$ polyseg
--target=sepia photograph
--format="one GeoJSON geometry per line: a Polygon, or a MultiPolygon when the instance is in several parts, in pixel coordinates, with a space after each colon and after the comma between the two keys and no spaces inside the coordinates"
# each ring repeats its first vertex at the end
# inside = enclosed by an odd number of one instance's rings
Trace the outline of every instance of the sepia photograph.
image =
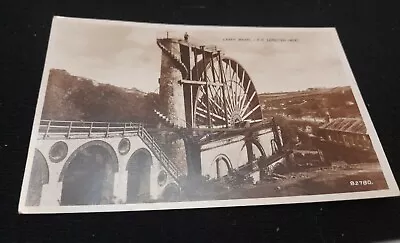
{"type": "Polygon", "coordinates": [[[55,17],[53,21],[22,186],[19,213],[61,213],[171,209],[263,205],[342,200],[398,196],[399,190],[341,45],[335,28],[282,28],[195,26],[139,23],[117,21],[55,17]]]}

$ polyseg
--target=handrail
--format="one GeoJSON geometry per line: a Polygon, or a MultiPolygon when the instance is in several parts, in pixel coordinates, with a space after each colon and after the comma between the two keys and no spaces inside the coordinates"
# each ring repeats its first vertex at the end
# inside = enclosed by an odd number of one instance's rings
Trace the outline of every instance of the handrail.
{"type": "Polygon", "coordinates": [[[90,123],[90,128],[88,137],[90,137],[92,132],[93,126],[93,122],[90,123]]]}
{"type": "Polygon", "coordinates": [[[106,132],[105,137],[108,137],[110,125],[108,122],[107,127],[107,128],[106,132]]]}
{"type": "Polygon", "coordinates": [[[44,138],[46,138],[49,130],[50,129],[51,121],[49,121],[47,126],[46,131],[44,135],[44,138]]]}
{"type": "Polygon", "coordinates": [[[39,125],[39,134],[43,134],[43,139],[45,139],[51,135],[59,135],[63,133],[67,139],[75,135],[80,135],[85,134],[89,137],[103,133],[106,137],[112,134],[117,133],[121,133],[121,135],[125,135],[125,134],[133,131],[137,131],[138,127],[143,126],[138,123],[132,123],[111,122],[107,123],[103,122],[96,122],[74,121],[60,121],[46,120],[42,120],[39,125]]]}
{"type": "Polygon", "coordinates": [[[72,129],[73,122],[71,121],[69,125],[67,136],[67,138],[70,138],[71,129],[72,129]]]}
{"type": "Polygon", "coordinates": [[[171,173],[171,177],[172,175],[177,182],[178,182],[178,177],[183,174],[182,173],[175,164],[171,161],[169,159],[156,142],[155,142],[153,137],[143,128],[140,128],[141,132],[138,133],[140,138],[144,141],[146,145],[148,145],[155,155],[160,161],[162,165],[166,168],[167,171],[171,173]],[[173,172],[169,171],[172,170],[173,172]]]}

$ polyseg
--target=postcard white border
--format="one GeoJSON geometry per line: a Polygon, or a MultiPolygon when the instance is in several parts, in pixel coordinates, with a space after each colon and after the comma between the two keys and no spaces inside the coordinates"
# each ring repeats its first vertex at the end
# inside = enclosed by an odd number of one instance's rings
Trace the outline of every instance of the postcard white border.
{"type": "Polygon", "coordinates": [[[51,29],[43,72],[32,129],[24,175],[18,209],[20,214],[33,214],[76,213],[103,212],[140,211],[206,208],[227,207],[250,206],[285,204],[336,201],[368,199],[399,196],[400,192],[377,134],[363,99],[339,38],[339,36],[335,28],[331,27],[315,28],[301,28],[297,27],[293,28],[279,27],[280,28],[262,27],[216,26],[158,24],[152,23],[131,22],[115,20],[95,19],[75,18],[55,16],[52,21],[51,29]],[[349,81],[351,87],[374,148],[377,155],[389,189],[382,190],[313,195],[301,196],[241,199],[201,201],[162,203],[122,204],[100,205],[70,206],[45,207],[35,206],[25,206],[25,203],[35,147],[37,141],[38,129],[44,102],[49,72],[49,58],[52,54],[53,50],[52,40],[57,30],[56,25],[58,20],[64,19],[95,24],[122,25],[151,28],[176,29],[180,31],[193,28],[200,29],[220,29],[225,31],[238,29],[239,27],[241,32],[246,31],[250,32],[271,30],[278,31],[291,31],[295,30],[304,32],[317,30],[330,32],[336,43],[337,52],[340,56],[343,68],[346,72],[346,77],[349,81]]]}

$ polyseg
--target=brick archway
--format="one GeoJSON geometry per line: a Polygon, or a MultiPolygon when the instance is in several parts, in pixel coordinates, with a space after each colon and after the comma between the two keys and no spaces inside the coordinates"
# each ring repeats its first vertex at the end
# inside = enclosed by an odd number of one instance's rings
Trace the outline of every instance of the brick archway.
{"type": "Polygon", "coordinates": [[[145,201],[150,199],[150,179],[151,167],[153,163],[151,154],[148,150],[144,148],[140,148],[135,151],[131,156],[127,164],[126,170],[128,171],[127,190],[127,203],[135,203],[145,201]]]}
{"type": "Polygon", "coordinates": [[[225,168],[228,175],[231,171],[232,171],[233,167],[231,162],[229,158],[226,154],[218,154],[213,161],[213,166],[216,166],[216,170],[217,178],[220,178],[221,176],[221,169],[225,168]],[[225,163],[225,167],[221,167],[221,163],[222,161],[224,165],[225,163]]]}
{"type": "Polygon", "coordinates": [[[73,160],[79,152],[83,151],[89,147],[94,146],[99,146],[103,148],[108,151],[108,152],[113,159],[112,158],[113,164],[112,162],[113,173],[118,172],[119,168],[118,163],[118,158],[116,153],[112,146],[106,142],[99,140],[95,140],[86,143],[77,148],[69,157],[67,161],[65,163],[60,174],[58,182],[62,182],[63,181],[65,174],[66,171],[73,160]]]}
{"type": "Polygon", "coordinates": [[[61,197],[61,205],[89,205],[108,204],[113,202],[114,193],[114,175],[118,170],[118,158],[113,148],[107,143],[99,140],[89,142],[81,146],[73,152],[64,165],[63,169],[61,172],[59,180],[63,182],[61,197]]]}

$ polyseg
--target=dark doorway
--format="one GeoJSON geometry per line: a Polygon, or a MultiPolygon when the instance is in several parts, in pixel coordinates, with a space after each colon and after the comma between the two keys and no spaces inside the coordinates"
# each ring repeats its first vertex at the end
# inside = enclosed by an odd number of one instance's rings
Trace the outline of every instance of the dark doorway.
{"type": "Polygon", "coordinates": [[[30,179],[28,187],[28,189],[26,201],[26,206],[39,206],[41,198],[43,185],[48,184],[49,180],[49,171],[47,163],[45,158],[42,154],[41,152],[36,149],[35,152],[32,167],[30,179]]]}
{"type": "Polygon", "coordinates": [[[152,158],[150,152],[146,149],[139,149],[133,153],[129,160],[127,165],[128,175],[127,198],[127,203],[132,203],[143,202],[150,199],[150,173],[152,162],[152,158]]]}
{"type": "Polygon", "coordinates": [[[117,158],[115,154],[111,153],[107,147],[101,144],[91,144],[91,145],[78,148],[76,152],[72,155],[69,163],[63,178],[63,184],[61,200],[61,205],[91,205],[108,204],[112,203],[113,197],[114,175],[116,168],[117,158]]]}
{"type": "Polygon", "coordinates": [[[214,161],[215,161],[216,170],[216,174],[218,179],[230,173],[232,169],[232,166],[230,161],[228,157],[224,154],[219,154],[221,155],[218,155],[214,161]]]}

